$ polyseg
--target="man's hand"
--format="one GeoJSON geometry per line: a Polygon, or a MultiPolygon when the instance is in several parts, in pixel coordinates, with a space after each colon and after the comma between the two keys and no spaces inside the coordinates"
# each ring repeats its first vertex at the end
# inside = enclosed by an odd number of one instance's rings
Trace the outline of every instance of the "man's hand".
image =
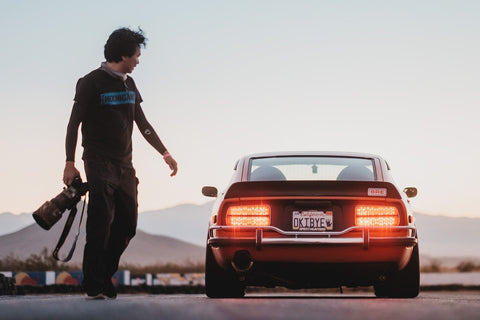
{"type": "Polygon", "coordinates": [[[168,152],[165,152],[163,156],[164,160],[172,171],[173,172],[169,175],[171,176],[175,176],[178,170],[177,162],[175,160],[168,152]]]}
{"type": "Polygon", "coordinates": [[[76,176],[80,176],[80,172],[76,169],[73,161],[67,161],[65,167],[63,177],[63,183],[64,181],[65,185],[70,186],[76,176]]]}

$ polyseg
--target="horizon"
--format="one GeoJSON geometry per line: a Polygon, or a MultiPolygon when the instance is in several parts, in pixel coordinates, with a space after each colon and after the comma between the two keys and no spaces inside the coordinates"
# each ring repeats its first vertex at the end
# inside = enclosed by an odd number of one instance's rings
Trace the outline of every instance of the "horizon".
{"type": "MultiPolygon", "coordinates": [[[[203,203],[182,203],[162,208],[156,209],[151,209],[143,211],[138,211],[139,219],[142,214],[149,213],[155,213],[159,211],[167,211],[176,208],[184,206],[197,206],[199,207],[204,206],[210,203],[213,205],[214,200],[210,200],[203,203]]],[[[418,214],[438,217],[442,217],[456,219],[480,219],[480,216],[468,216],[448,215],[444,213],[438,212],[428,212],[416,210],[412,210],[414,214],[418,214]]],[[[16,213],[5,211],[0,213],[0,215],[4,214],[21,215],[30,215],[34,212],[24,212],[16,213]]],[[[33,219],[31,223],[36,223],[33,219]]]]}
{"type": "MultiPolygon", "coordinates": [[[[476,230],[480,225],[480,218],[464,218],[439,215],[431,215],[416,212],[416,218],[423,255],[440,256],[478,256],[479,244],[479,236],[476,230]],[[460,235],[453,241],[447,237],[441,236],[456,231],[460,235]]],[[[186,204],[182,207],[174,207],[160,211],[143,212],[139,213],[138,229],[148,234],[168,236],[177,239],[202,246],[205,245],[205,236],[210,214],[211,203],[204,206],[197,206],[193,204],[186,204]]],[[[52,229],[47,232],[36,225],[30,214],[24,212],[24,216],[0,214],[1,221],[0,236],[5,236],[11,244],[11,235],[19,232],[22,239],[21,232],[27,228],[32,228],[40,233],[38,234],[43,240],[43,236],[57,240],[64,226],[66,218],[54,225],[52,229]]],[[[76,214],[75,227],[79,223],[80,215],[76,214]]],[[[73,239],[73,232],[69,239],[73,239]]],[[[55,246],[53,241],[50,246],[55,246]]],[[[82,229],[86,228],[84,223],[82,229]]]]}

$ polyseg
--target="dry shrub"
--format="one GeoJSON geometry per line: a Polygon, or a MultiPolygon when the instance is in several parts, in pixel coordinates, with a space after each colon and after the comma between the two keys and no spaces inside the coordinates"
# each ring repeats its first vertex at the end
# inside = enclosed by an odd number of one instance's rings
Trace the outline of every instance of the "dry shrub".
{"type": "Polygon", "coordinates": [[[162,273],[203,273],[205,269],[204,263],[190,263],[180,264],[169,263],[165,264],[161,264],[145,266],[141,266],[129,264],[122,264],[118,270],[129,270],[133,274],[144,274],[149,273],[153,274],[162,273]]]}
{"type": "Polygon", "coordinates": [[[434,259],[430,261],[429,264],[423,265],[421,266],[420,270],[421,272],[430,273],[437,273],[442,271],[442,269],[440,261],[436,259],[434,259]]]}
{"type": "Polygon", "coordinates": [[[471,261],[462,261],[456,267],[459,272],[471,272],[480,270],[480,265],[476,265],[471,261]]]}
{"type": "Polygon", "coordinates": [[[52,270],[63,271],[70,271],[78,269],[78,266],[74,265],[69,265],[62,263],[58,261],[50,254],[48,249],[46,247],[38,254],[33,254],[25,259],[21,259],[12,254],[1,260],[0,261],[0,270],[7,271],[48,271],[52,270]]]}
{"type": "MultiPolygon", "coordinates": [[[[0,260],[0,271],[12,271],[16,272],[21,271],[27,272],[32,271],[76,271],[81,270],[81,265],[73,264],[68,264],[57,261],[51,254],[47,248],[44,248],[40,254],[33,254],[25,259],[21,259],[12,254],[3,259],[0,260]]],[[[176,264],[172,263],[151,265],[147,266],[142,266],[130,264],[122,264],[118,270],[128,270],[133,274],[143,274],[150,273],[154,274],[159,273],[204,273],[204,263],[192,263],[187,261],[183,264],[176,264]]]]}

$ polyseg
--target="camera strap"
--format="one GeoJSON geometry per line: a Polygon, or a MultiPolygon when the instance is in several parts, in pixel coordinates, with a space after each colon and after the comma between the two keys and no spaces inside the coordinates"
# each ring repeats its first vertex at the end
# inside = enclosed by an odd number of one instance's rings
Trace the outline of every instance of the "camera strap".
{"type": "Polygon", "coordinates": [[[69,233],[77,212],[77,208],[75,204],[71,209],[68,217],[61,235],[55,248],[53,252],[53,257],[57,260],[63,262],[68,262],[72,258],[80,232],[80,229],[83,218],[85,208],[86,198],[83,203],[83,206],[77,232],[74,239],[72,246],[66,258],[62,259],[58,258],[58,253],[60,249],[63,245],[69,233]]]}

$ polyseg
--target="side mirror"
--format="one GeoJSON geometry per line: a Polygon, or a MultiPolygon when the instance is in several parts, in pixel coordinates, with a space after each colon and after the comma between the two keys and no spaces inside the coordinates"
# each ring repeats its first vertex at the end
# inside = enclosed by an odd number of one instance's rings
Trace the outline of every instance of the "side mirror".
{"type": "Polygon", "coordinates": [[[418,192],[417,188],[413,187],[408,187],[403,190],[404,191],[408,198],[412,198],[416,196],[418,192]]]}
{"type": "Polygon", "coordinates": [[[218,193],[218,191],[216,187],[210,186],[204,186],[202,189],[202,193],[204,196],[211,197],[217,197],[218,193]]]}

